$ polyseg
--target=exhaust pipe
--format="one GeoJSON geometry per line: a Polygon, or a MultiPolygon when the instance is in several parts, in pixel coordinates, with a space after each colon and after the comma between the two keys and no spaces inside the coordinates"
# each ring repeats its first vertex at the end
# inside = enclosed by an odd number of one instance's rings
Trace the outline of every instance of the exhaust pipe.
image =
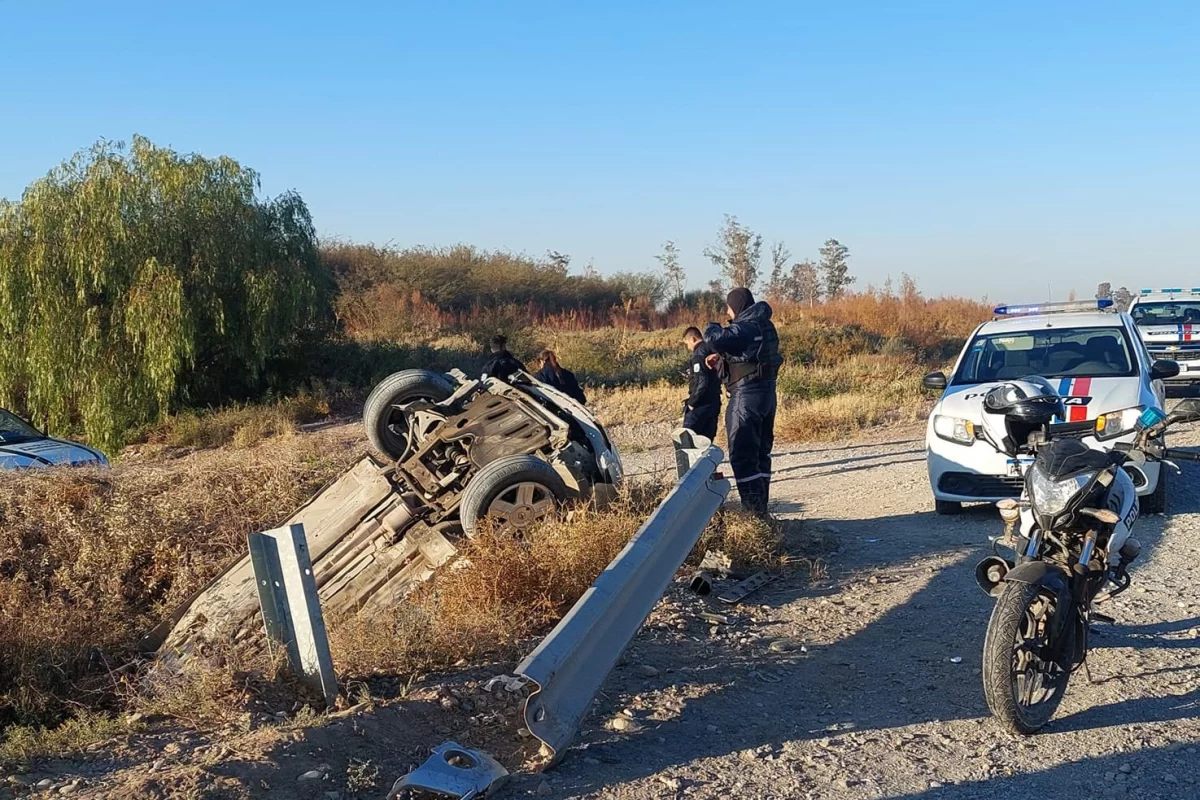
{"type": "Polygon", "coordinates": [[[975,577],[978,584],[983,591],[990,596],[997,597],[1001,592],[1001,586],[1007,573],[1012,569],[1013,564],[998,556],[990,556],[980,561],[975,570],[975,577]]]}

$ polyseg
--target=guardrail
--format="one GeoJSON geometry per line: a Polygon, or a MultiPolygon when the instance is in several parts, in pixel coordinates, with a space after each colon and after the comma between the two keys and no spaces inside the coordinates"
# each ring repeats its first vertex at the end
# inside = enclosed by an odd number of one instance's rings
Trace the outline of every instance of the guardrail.
{"type": "Polygon", "coordinates": [[[285,649],[292,671],[301,679],[323,694],[327,708],[332,708],[338,693],[338,689],[303,524],[293,524],[286,527],[251,534],[247,537],[256,584],[268,640],[285,649]]]}
{"type": "Polygon", "coordinates": [[[552,632],[518,666],[516,672],[537,685],[525,708],[526,727],[553,752],[552,764],[558,761],[575,736],[579,725],[601,684],[652,610],[730,490],[730,482],[715,472],[724,459],[724,453],[708,440],[682,428],[673,434],[679,479],[673,490],[552,632]]]}

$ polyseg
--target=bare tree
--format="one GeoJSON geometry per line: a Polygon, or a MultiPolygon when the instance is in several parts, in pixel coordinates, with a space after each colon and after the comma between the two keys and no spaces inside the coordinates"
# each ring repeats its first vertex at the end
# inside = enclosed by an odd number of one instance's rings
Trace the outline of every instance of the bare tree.
{"type": "Polygon", "coordinates": [[[1100,282],[1097,288],[1095,296],[1097,300],[1113,299],[1113,290],[1110,282],[1100,282]]]}
{"type": "Polygon", "coordinates": [[[736,217],[726,214],[724,223],[719,233],[718,245],[705,248],[704,255],[717,267],[725,281],[733,288],[742,287],[753,289],[758,279],[761,261],[762,237],[738,222],[736,217]]]}
{"type": "Polygon", "coordinates": [[[788,281],[788,296],[796,302],[805,303],[811,308],[821,299],[821,289],[817,267],[809,259],[793,265],[788,281]]]}
{"type": "Polygon", "coordinates": [[[770,253],[772,268],[766,290],[766,296],[770,299],[788,299],[787,284],[789,277],[785,272],[787,263],[791,256],[784,242],[780,241],[773,245],[770,253]]]}
{"type": "Polygon", "coordinates": [[[900,284],[900,296],[904,304],[909,304],[920,300],[920,293],[915,280],[908,273],[902,273],[900,284]]]}
{"type": "Polygon", "coordinates": [[[686,281],[686,274],[681,264],[679,253],[674,241],[669,240],[664,244],[662,253],[655,256],[662,266],[662,275],[673,300],[683,297],[686,281]]]}
{"type": "Polygon", "coordinates": [[[826,297],[830,299],[837,299],[843,295],[856,278],[850,275],[848,266],[849,248],[835,239],[828,239],[819,250],[821,256],[820,267],[824,282],[824,289],[826,297]]]}

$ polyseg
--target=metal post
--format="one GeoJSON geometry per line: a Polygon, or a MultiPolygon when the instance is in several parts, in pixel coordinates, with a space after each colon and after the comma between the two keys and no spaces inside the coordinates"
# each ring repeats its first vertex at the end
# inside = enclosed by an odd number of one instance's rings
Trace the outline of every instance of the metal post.
{"type": "Polygon", "coordinates": [[[286,527],[248,535],[248,544],[266,631],[269,640],[285,648],[292,671],[305,682],[322,692],[327,707],[332,707],[339,693],[303,525],[294,524],[286,527]]]}

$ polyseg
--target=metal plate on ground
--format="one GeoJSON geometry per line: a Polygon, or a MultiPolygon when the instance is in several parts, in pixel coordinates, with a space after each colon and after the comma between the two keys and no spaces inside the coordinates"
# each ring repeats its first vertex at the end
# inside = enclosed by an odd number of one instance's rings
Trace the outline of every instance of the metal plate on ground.
{"type": "Polygon", "coordinates": [[[765,572],[759,572],[740,582],[718,595],[718,599],[722,602],[731,605],[739,603],[752,593],[773,581],[776,577],[765,572]]]}

